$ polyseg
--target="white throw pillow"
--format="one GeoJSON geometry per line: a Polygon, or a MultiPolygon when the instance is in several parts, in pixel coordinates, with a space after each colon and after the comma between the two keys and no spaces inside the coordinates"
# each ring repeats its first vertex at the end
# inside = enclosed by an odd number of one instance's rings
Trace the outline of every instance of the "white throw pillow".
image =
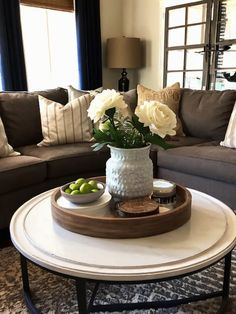
{"type": "Polygon", "coordinates": [[[220,142],[220,145],[223,146],[231,148],[236,148],[236,102],[235,102],[233,110],[231,114],[231,115],[227,129],[224,140],[220,142]]]}
{"type": "Polygon", "coordinates": [[[84,142],[88,142],[91,140],[93,131],[92,127],[92,123],[87,113],[90,103],[93,98],[90,94],[86,94],[78,98],[69,102],[65,106],[61,104],[47,99],[39,95],[38,98],[39,98],[40,112],[42,128],[43,140],[37,146],[47,146],[63,144],[69,143],[84,142]]]}
{"type": "Polygon", "coordinates": [[[89,95],[95,96],[99,93],[102,92],[103,88],[103,87],[98,88],[94,90],[79,90],[70,85],[67,87],[68,93],[68,97],[69,101],[71,101],[86,94],[91,94],[89,95]]]}
{"type": "Polygon", "coordinates": [[[0,117],[0,157],[16,156],[20,155],[20,153],[13,150],[12,146],[8,144],[8,142],[4,127],[3,123],[0,117]]]}

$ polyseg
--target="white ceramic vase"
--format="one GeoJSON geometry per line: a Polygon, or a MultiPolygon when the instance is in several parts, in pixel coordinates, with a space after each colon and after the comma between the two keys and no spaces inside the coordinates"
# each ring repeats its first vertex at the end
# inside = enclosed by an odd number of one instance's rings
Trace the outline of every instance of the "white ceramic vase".
{"type": "Polygon", "coordinates": [[[152,194],[153,190],[153,165],[151,160],[149,156],[150,146],[151,145],[141,148],[125,149],[109,146],[111,154],[110,158],[106,164],[106,185],[110,194],[114,197],[122,199],[129,199],[139,197],[148,196],[152,194]]]}

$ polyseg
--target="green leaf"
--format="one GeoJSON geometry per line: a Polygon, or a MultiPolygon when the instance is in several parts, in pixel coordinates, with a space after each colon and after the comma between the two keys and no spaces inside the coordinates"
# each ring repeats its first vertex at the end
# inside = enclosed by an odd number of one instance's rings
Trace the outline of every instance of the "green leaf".
{"type": "Polygon", "coordinates": [[[167,144],[165,140],[156,134],[150,134],[152,133],[145,135],[145,141],[151,143],[149,144],[154,144],[159,146],[163,148],[164,149],[174,148],[174,145],[167,144]]]}
{"type": "Polygon", "coordinates": [[[104,132],[98,129],[94,129],[94,139],[98,142],[104,142],[108,141],[108,142],[112,140],[110,134],[108,132],[104,132]]]}
{"type": "Polygon", "coordinates": [[[105,144],[106,146],[106,143],[105,143],[97,143],[91,146],[92,147],[94,148],[93,151],[97,151],[103,148],[105,144]]]}
{"type": "Polygon", "coordinates": [[[134,126],[141,134],[145,135],[150,133],[149,127],[144,127],[144,124],[140,122],[139,121],[137,116],[135,115],[133,115],[132,120],[134,126]]]}
{"type": "Polygon", "coordinates": [[[108,119],[113,119],[116,109],[117,108],[111,108],[105,111],[105,115],[106,115],[110,118],[108,119]]]}

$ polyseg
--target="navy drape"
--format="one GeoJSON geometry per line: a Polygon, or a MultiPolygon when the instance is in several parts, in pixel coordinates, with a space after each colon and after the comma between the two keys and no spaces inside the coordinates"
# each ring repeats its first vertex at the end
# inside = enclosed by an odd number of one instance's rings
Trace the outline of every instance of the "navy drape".
{"type": "Polygon", "coordinates": [[[94,89],[102,86],[102,68],[101,45],[101,40],[100,17],[100,5],[99,0],[75,0],[75,8],[76,20],[77,36],[78,58],[80,81],[80,89],[94,89]]]}
{"type": "Polygon", "coordinates": [[[14,91],[23,90],[27,90],[27,83],[25,66],[23,46],[21,27],[20,18],[20,8],[18,0],[0,0],[0,39],[1,69],[3,90],[9,90],[14,91]]]}

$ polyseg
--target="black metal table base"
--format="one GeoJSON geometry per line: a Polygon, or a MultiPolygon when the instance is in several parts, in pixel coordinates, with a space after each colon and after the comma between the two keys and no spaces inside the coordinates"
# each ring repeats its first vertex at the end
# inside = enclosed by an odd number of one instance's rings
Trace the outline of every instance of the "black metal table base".
{"type": "MultiPolygon", "coordinates": [[[[226,312],[228,306],[230,281],[231,259],[231,251],[224,258],[224,274],[222,290],[196,295],[190,297],[171,300],[147,302],[129,303],[122,303],[99,305],[94,305],[94,302],[100,283],[111,284],[133,284],[152,283],[170,280],[185,277],[194,273],[200,272],[203,269],[190,273],[179,276],[163,279],[143,281],[131,281],[127,282],[94,280],[90,279],[78,278],[73,277],[54,272],[55,274],[71,278],[75,280],[77,295],[79,314],[87,314],[95,312],[105,311],[110,312],[127,310],[128,311],[139,309],[154,309],[174,307],[179,305],[217,297],[222,297],[222,301],[220,309],[218,310],[218,314],[222,314],[226,312]],[[94,282],[95,286],[92,295],[88,304],[87,303],[86,290],[87,292],[86,286],[87,282],[94,282]]],[[[34,306],[31,296],[28,273],[27,259],[21,254],[21,264],[23,287],[25,302],[30,313],[35,314],[42,313],[34,306]]]]}

